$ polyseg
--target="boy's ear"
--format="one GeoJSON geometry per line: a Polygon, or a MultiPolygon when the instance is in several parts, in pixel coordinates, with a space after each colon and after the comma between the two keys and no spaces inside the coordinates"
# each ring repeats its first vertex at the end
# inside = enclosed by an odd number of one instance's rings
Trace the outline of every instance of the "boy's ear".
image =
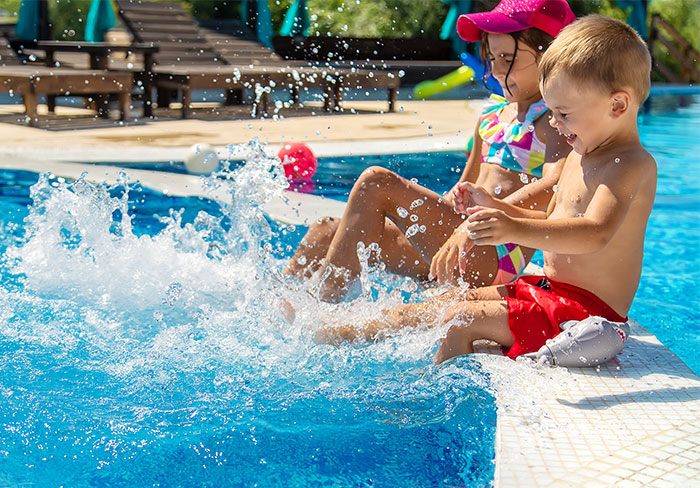
{"type": "Polygon", "coordinates": [[[623,115],[629,110],[631,102],[631,97],[629,93],[625,91],[618,91],[611,94],[610,98],[611,102],[611,108],[610,112],[612,117],[615,118],[619,117],[623,115]]]}

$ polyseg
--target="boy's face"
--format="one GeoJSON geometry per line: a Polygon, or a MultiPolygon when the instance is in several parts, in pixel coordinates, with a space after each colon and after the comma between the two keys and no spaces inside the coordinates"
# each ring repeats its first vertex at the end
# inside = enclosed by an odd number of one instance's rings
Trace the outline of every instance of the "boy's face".
{"type": "Polygon", "coordinates": [[[547,80],[546,84],[540,86],[544,100],[553,113],[549,124],[566,137],[567,141],[578,154],[584,155],[594,150],[604,143],[613,133],[614,118],[611,113],[612,95],[602,92],[598,87],[576,83],[564,74],[559,74],[547,80]]]}

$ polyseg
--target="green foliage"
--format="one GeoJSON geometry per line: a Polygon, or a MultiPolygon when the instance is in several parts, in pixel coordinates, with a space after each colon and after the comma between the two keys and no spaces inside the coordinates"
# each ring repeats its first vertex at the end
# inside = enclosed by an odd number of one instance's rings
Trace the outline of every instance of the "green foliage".
{"type": "Polygon", "coordinates": [[[6,16],[10,18],[16,17],[19,11],[19,8],[21,4],[21,0],[0,0],[0,16],[6,16]]]}
{"type": "Polygon", "coordinates": [[[178,2],[186,4],[190,7],[189,11],[197,18],[202,20],[217,19],[223,19],[236,18],[240,17],[240,1],[234,0],[191,0],[178,2]]]}
{"type": "MultiPolygon", "coordinates": [[[[700,4],[695,0],[653,0],[650,5],[649,12],[650,16],[655,13],[659,13],[665,19],[684,37],[685,37],[696,50],[700,51],[700,4]]],[[[664,64],[677,74],[681,73],[681,65],[667,50],[662,44],[656,42],[653,55],[657,62],[664,64]]],[[[668,38],[662,30],[661,35],[668,38]]]]}
{"type": "Polygon", "coordinates": [[[441,26],[447,13],[447,6],[438,0],[424,0],[420,2],[413,0],[308,0],[308,7],[310,11],[311,35],[327,36],[331,35],[349,37],[438,37],[441,26]]]}
{"type": "Polygon", "coordinates": [[[652,0],[649,5],[649,14],[659,13],[685,37],[693,46],[696,50],[700,51],[700,2],[697,0],[652,0]]]}
{"type": "Polygon", "coordinates": [[[614,0],[569,0],[569,3],[575,15],[578,18],[591,14],[598,14],[614,18],[625,21],[627,17],[627,12],[618,7],[614,0]]]}
{"type": "Polygon", "coordinates": [[[91,0],[49,0],[49,18],[52,25],[51,30],[54,39],[69,40],[84,40],[85,26],[91,2],[91,0]]]}

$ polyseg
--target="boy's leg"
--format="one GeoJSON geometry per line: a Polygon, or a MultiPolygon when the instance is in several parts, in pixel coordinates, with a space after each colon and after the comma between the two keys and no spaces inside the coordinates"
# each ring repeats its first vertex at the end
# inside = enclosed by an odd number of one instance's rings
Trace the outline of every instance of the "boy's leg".
{"type": "Polygon", "coordinates": [[[502,285],[472,290],[455,289],[421,303],[413,304],[403,304],[384,312],[385,316],[381,319],[369,321],[359,324],[350,324],[324,327],[318,331],[315,338],[317,342],[337,345],[344,342],[350,342],[360,338],[371,341],[380,340],[383,335],[409,327],[413,328],[425,324],[442,325],[454,320],[462,320],[465,325],[470,324],[477,326],[474,331],[478,335],[488,334],[474,339],[491,339],[507,346],[512,337],[507,326],[507,320],[503,320],[507,334],[495,319],[503,312],[507,315],[503,298],[508,295],[506,287],[502,285]],[[498,330],[489,330],[493,326],[498,330]],[[482,321],[487,323],[482,326],[482,321]]]}
{"type": "Polygon", "coordinates": [[[435,357],[435,363],[439,364],[455,356],[473,353],[473,342],[482,339],[492,340],[503,346],[509,347],[513,345],[515,340],[508,326],[508,315],[507,306],[505,301],[488,300],[490,301],[470,301],[452,306],[446,313],[442,323],[453,322],[447,332],[446,338],[442,339],[435,357]]]}

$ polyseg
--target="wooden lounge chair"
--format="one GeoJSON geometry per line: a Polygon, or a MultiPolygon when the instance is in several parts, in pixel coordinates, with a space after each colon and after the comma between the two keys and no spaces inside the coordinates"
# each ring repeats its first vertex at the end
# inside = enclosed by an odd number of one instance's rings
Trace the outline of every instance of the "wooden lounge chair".
{"type": "MultiPolygon", "coordinates": [[[[268,113],[269,94],[272,89],[283,88],[291,90],[293,100],[298,102],[300,89],[312,87],[321,89],[324,94],[324,105],[327,110],[338,109],[343,86],[356,85],[363,73],[324,67],[292,66],[271,56],[272,63],[237,62],[229,63],[208,40],[189,14],[179,4],[136,0],[116,0],[120,16],[135,42],[152,43],[161,49],[154,57],[154,66],[151,73],[143,72],[142,77],[151,77],[157,89],[159,104],[168,104],[167,91],[175,90],[182,94],[182,113],[183,119],[191,115],[191,92],[195,89],[222,89],[227,92],[226,99],[228,103],[241,102],[243,89],[252,89],[255,94],[254,113],[268,113]]],[[[390,79],[390,109],[392,109],[398,86],[398,78],[390,79]]],[[[377,75],[375,82],[382,76],[377,75]]]]}
{"type": "MultiPolygon", "coordinates": [[[[25,109],[28,125],[33,126],[37,120],[37,110],[39,95],[43,94],[54,100],[53,96],[92,95],[97,94],[104,95],[117,94],[119,99],[120,120],[126,120],[130,103],[133,80],[132,74],[103,70],[89,70],[66,68],[56,68],[26,64],[16,55],[6,38],[0,36],[0,91],[21,94],[25,109]]],[[[97,106],[98,113],[103,116],[107,115],[106,106],[97,106]]],[[[47,105],[51,113],[55,110],[55,103],[51,102],[47,105]]],[[[108,100],[105,96],[101,100],[108,100]]]]}
{"type": "MultiPolygon", "coordinates": [[[[254,34],[237,22],[215,21],[209,21],[200,26],[199,31],[225,60],[231,64],[235,64],[262,67],[281,67],[305,70],[314,65],[317,71],[320,65],[338,81],[331,86],[325,102],[326,110],[338,109],[342,100],[342,89],[364,90],[373,89],[386,89],[388,96],[389,111],[393,111],[398,89],[400,85],[400,79],[396,73],[400,70],[375,69],[362,69],[355,66],[350,67],[340,66],[337,62],[313,64],[307,61],[286,60],[274,51],[261,44],[255,39],[254,34]]],[[[295,88],[291,86],[294,100],[298,98],[295,88]]]]}

